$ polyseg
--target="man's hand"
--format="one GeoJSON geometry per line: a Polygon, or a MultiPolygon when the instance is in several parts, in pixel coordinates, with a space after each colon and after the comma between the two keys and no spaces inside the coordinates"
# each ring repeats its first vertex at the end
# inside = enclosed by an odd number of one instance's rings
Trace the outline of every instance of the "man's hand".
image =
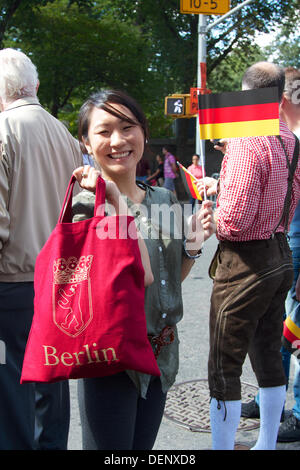
{"type": "Polygon", "coordinates": [[[203,199],[204,197],[204,196],[205,191],[207,196],[213,196],[217,194],[217,188],[218,180],[215,179],[210,177],[204,177],[197,183],[197,187],[203,199]]]}

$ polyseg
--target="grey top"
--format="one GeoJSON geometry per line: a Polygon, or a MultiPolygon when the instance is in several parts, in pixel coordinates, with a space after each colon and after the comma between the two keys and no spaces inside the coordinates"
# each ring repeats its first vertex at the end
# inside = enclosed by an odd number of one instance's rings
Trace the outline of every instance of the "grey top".
{"type": "MultiPolygon", "coordinates": [[[[134,204],[124,196],[133,214],[137,226],[145,241],[149,254],[154,281],[145,291],[145,307],[148,335],[158,335],[165,326],[174,326],[181,320],[183,313],[181,282],[181,268],[183,252],[183,212],[180,205],[174,195],[169,191],[163,188],[145,186],[146,193],[142,204],[134,204]]],[[[175,381],[179,363],[179,343],[176,326],[175,328],[175,340],[170,345],[163,346],[157,360],[161,373],[162,390],[166,393],[175,381]]],[[[93,217],[94,211],[95,194],[85,190],[73,198],[73,222],[93,217]]],[[[140,393],[142,397],[146,397],[148,387],[151,376],[133,371],[127,371],[140,393]]]]}

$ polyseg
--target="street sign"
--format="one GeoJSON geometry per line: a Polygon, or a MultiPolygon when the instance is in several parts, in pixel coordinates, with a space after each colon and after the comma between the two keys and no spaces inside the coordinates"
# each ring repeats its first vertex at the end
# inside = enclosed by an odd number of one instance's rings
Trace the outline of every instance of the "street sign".
{"type": "Polygon", "coordinates": [[[206,94],[211,93],[211,90],[210,89],[202,88],[190,88],[190,104],[189,113],[192,115],[197,115],[198,111],[198,93],[202,94],[206,94]]]}
{"type": "Polygon", "coordinates": [[[184,116],[185,112],[185,98],[182,94],[181,96],[169,96],[165,98],[165,114],[168,115],[176,116],[181,117],[179,116],[184,116]]]}
{"type": "Polygon", "coordinates": [[[204,14],[213,15],[213,14],[220,15],[227,13],[230,9],[230,0],[180,0],[180,13],[200,14],[204,14]]]}

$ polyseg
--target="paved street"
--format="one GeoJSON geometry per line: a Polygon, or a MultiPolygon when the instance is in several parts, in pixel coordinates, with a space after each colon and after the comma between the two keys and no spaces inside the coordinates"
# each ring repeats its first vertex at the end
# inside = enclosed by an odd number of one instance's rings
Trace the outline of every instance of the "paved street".
{"type": "MultiPolygon", "coordinates": [[[[207,274],[209,264],[216,246],[216,240],[215,236],[206,242],[202,257],[196,262],[188,278],[183,282],[184,318],[179,325],[180,345],[180,367],[176,382],[179,383],[207,378],[208,332],[208,318],[210,295],[212,283],[207,274]]],[[[211,448],[211,436],[209,432],[193,432],[164,417],[155,445],[154,450],[202,450],[211,448]]],[[[76,393],[76,381],[71,381],[72,412],[69,445],[69,450],[81,450],[81,432],[76,393]]],[[[255,443],[258,433],[258,429],[237,431],[236,441],[250,446],[255,443]]],[[[248,359],[243,370],[242,382],[256,385],[256,381],[251,369],[248,359]]],[[[288,444],[278,444],[276,449],[300,449],[300,442],[288,444]]],[[[287,409],[292,407],[291,386],[288,395],[287,409]]],[[[293,371],[293,365],[291,371],[290,383],[292,383],[293,371]]]]}

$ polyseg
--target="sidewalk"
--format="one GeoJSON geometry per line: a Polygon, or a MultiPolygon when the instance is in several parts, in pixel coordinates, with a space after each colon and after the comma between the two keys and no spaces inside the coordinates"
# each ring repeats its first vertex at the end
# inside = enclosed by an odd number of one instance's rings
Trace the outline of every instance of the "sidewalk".
{"type": "MultiPolygon", "coordinates": [[[[184,304],[184,319],[179,323],[180,351],[180,366],[176,384],[181,384],[185,388],[184,382],[203,380],[205,383],[207,376],[208,336],[209,306],[212,283],[207,274],[209,264],[217,244],[215,236],[206,242],[202,256],[195,264],[189,276],[184,282],[182,287],[184,304]]],[[[155,443],[154,450],[206,450],[211,448],[211,434],[207,432],[194,432],[165,417],[164,417],[155,443]]],[[[76,381],[71,381],[71,421],[69,441],[69,450],[81,450],[81,434],[80,421],[77,403],[76,381]]],[[[236,437],[236,442],[243,443],[250,447],[255,444],[258,434],[258,428],[250,430],[238,430],[236,437]]],[[[251,368],[248,358],[243,368],[242,383],[256,385],[256,380],[251,368]]],[[[284,444],[277,444],[277,450],[300,450],[300,442],[284,444]]],[[[290,409],[293,405],[292,388],[289,388],[286,409],[290,409]]],[[[291,370],[290,383],[292,383],[293,375],[293,362],[291,362],[291,370]]],[[[209,396],[207,396],[207,405],[209,402],[209,396]]],[[[179,422],[181,417],[179,412],[179,422]]]]}

